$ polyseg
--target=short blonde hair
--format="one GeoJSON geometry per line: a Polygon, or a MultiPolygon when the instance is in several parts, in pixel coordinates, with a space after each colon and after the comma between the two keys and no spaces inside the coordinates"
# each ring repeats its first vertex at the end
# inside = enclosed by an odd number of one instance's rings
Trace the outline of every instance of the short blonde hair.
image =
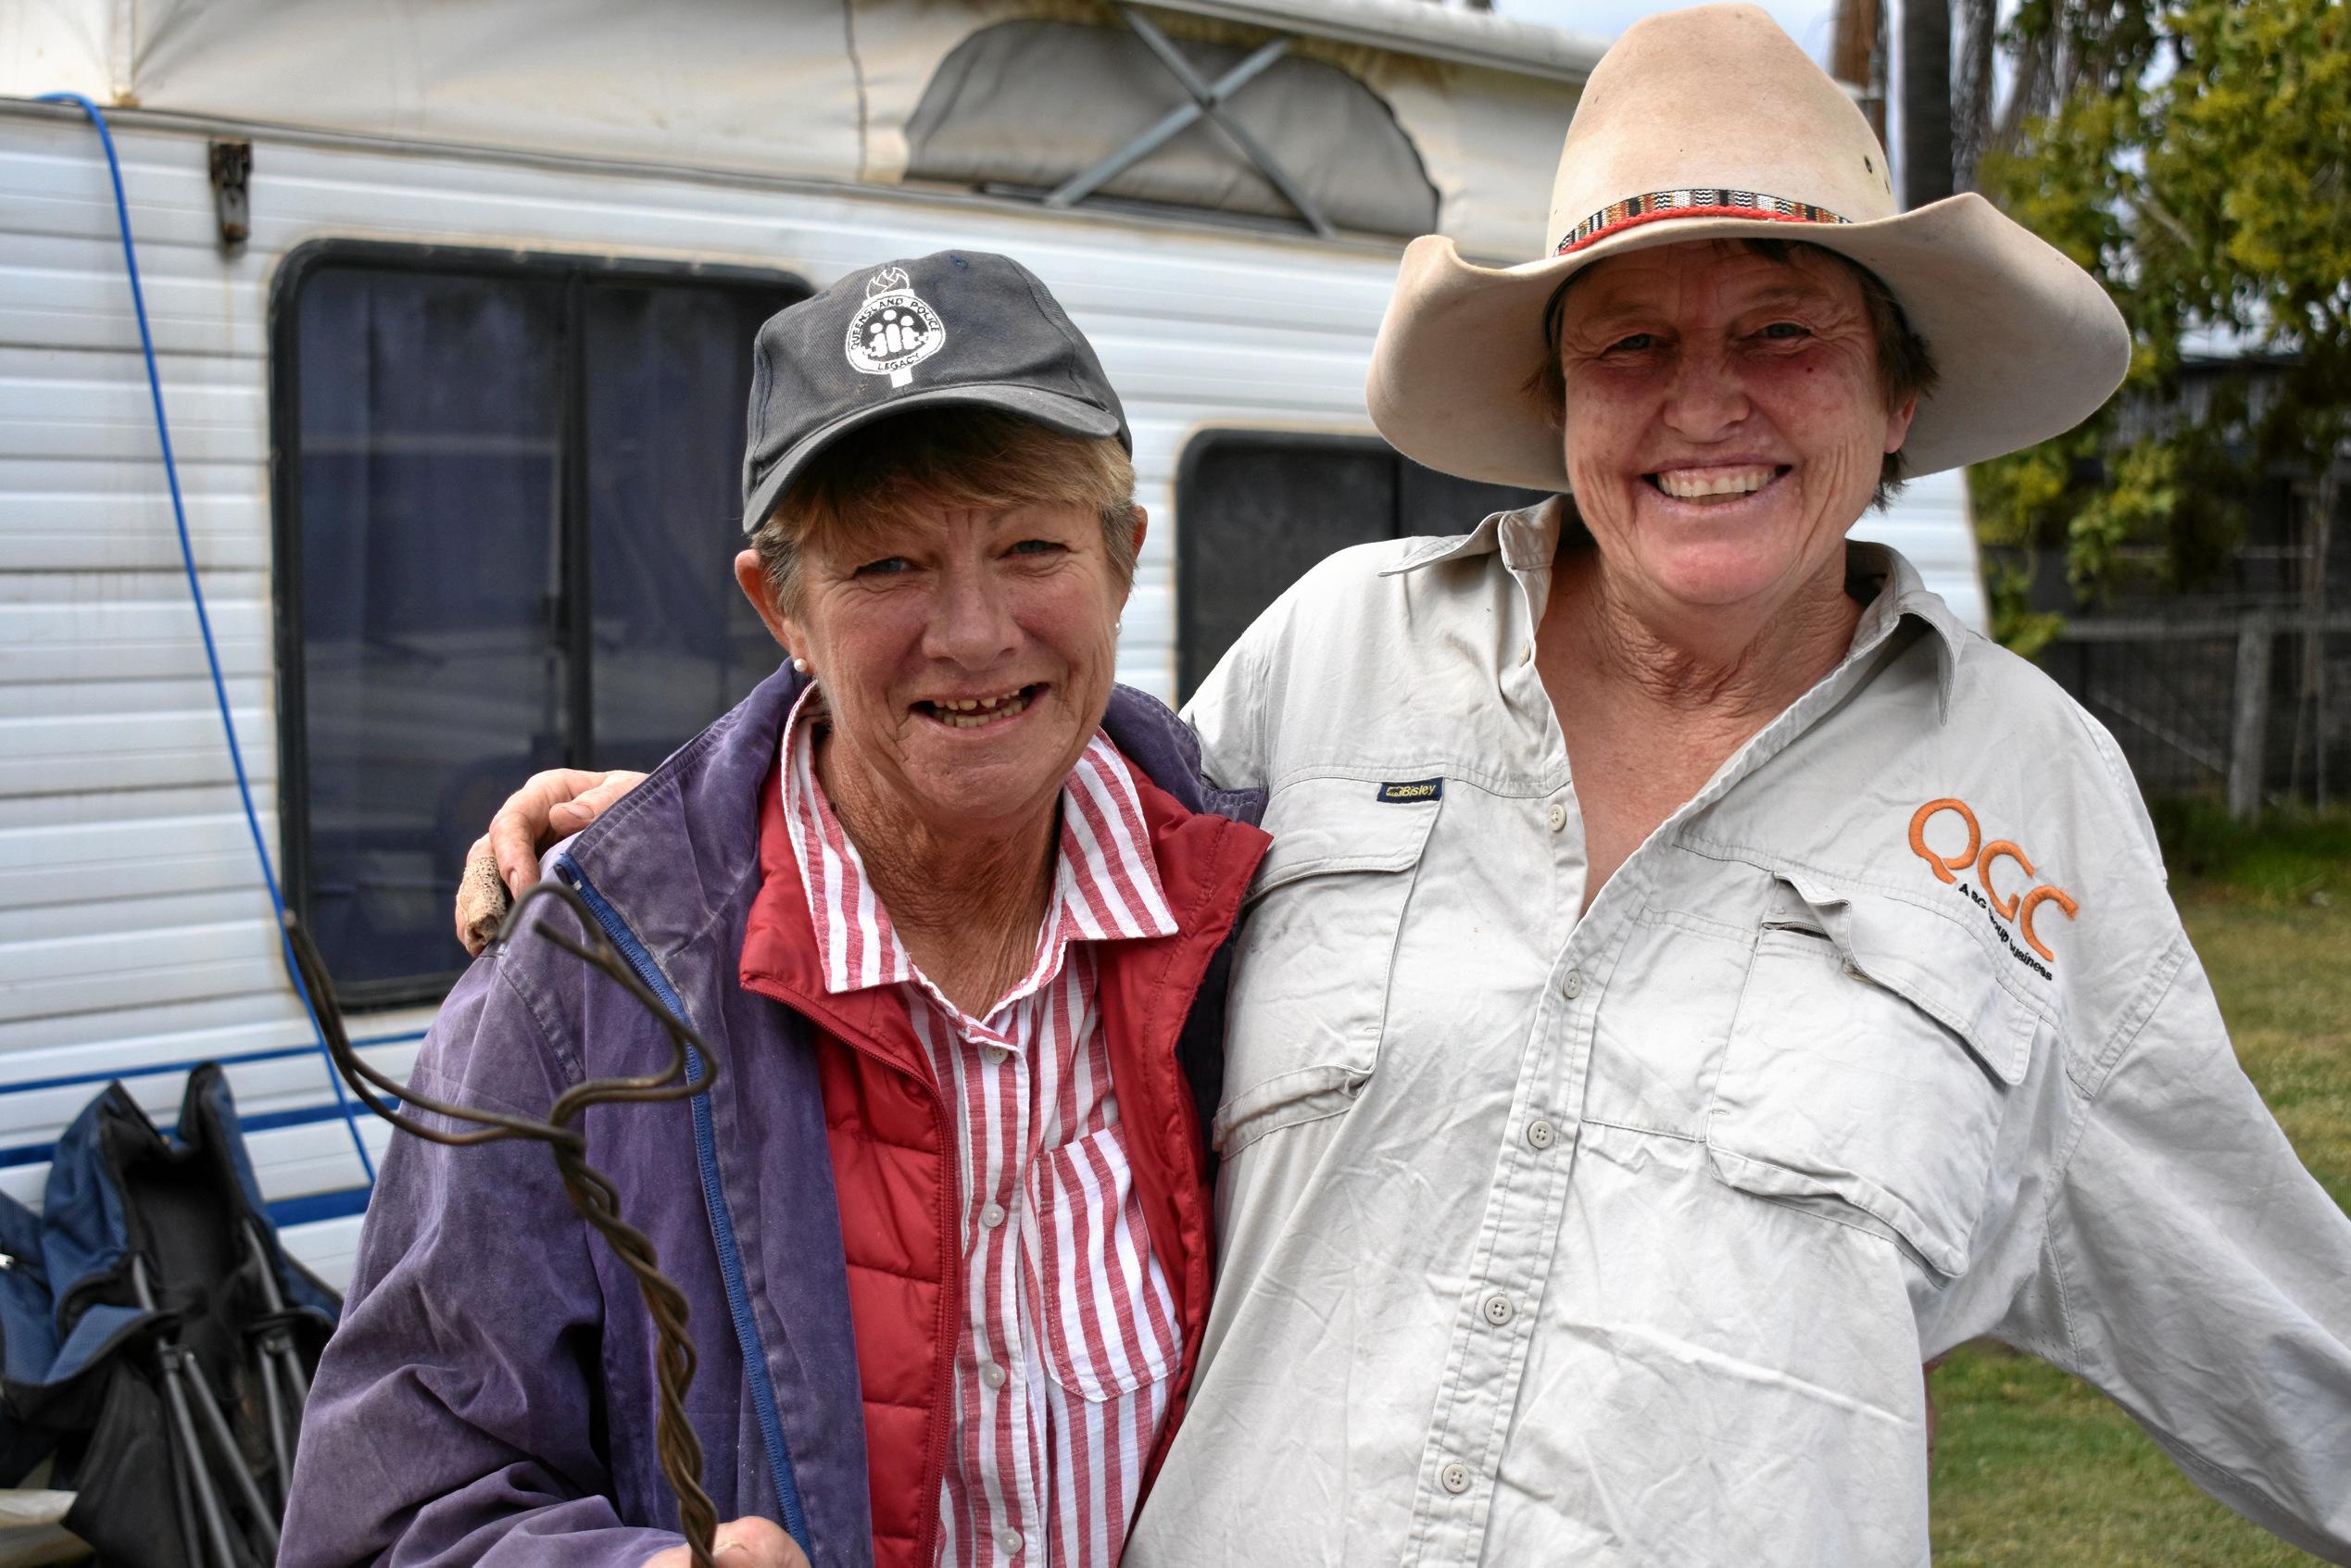
{"type": "Polygon", "coordinates": [[[1081,506],[1098,513],[1114,578],[1122,592],[1132,583],[1137,554],[1133,466],[1117,439],[1070,435],[1024,418],[992,409],[964,407],[907,412],[861,426],[831,444],[813,460],[750,538],[779,606],[791,614],[798,608],[800,560],[806,552],[851,547],[893,524],[911,521],[940,502],[998,513],[1041,504],[1081,506]]]}

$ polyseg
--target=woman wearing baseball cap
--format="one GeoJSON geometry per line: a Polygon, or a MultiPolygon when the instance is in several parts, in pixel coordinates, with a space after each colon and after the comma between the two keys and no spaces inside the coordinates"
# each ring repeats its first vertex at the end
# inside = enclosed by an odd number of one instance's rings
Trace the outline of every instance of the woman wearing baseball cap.
{"type": "MultiPolygon", "coordinates": [[[[726,1564],[1113,1563],[1180,1417],[1206,1321],[1211,1255],[1205,1106],[1213,1109],[1223,948],[1263,848],[1262,794],[1212,790],[1175,715],[1113,683],[1117,624],[1143,534],[1123,412],[1090,348],[1032,274],[1000,256],[942,253],[860,272],[770,320],[757,338],[738,578],[789,663],[564,848],[553,866],[597,909],[607,940],[647,964],[726,1065],[694,1106],[633,1106],[588,1125],[590,1152],[686,1298],[700,1364],[690,1404],[726,1564]]],[[[590,1241],[542,1152],[515,1144],[456,1150],[403,1138],[388,1156],[370,1210],[347,1309],[312,1389],[281,1562],[685,1564],[656,1452],[657,1386],[648,1324],[613,1260],[590,1241]]],[[[646,1073],[669,1052],[661,1030],[608,979],[527,935],[484,956],[444,1004],[414,1073],[452,1101],[536,1110],[581,1077],[646,1073]]]]}

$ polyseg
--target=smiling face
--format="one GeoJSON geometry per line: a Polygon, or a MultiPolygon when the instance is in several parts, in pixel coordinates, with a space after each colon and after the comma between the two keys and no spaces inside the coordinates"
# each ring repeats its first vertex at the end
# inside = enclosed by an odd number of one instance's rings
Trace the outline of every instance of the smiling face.
{"type": "Polygon", "coordinates": [[[1844,536],[1872,498],[1886,455],[1902,445],[1917,399],[1889,412],[1878,372],[1878,345],[1859,279],[1837,261],[1798,246],[1779,261],[1726,242],[1691,242],[1606,259],[1578,277],[1561,303],[1559,353],[1565,391],[1564,450],[1578,508],[1611,571],[1636,602],[1646,601],[1666,616],[1736,607],[1766,616],[1807,586],[1838,581],[1844,536]]]}
{"type": "Polygon", "coordinates": [[[739,558],[736,575],[781,642],[811,667],[822,685],[832,728],[825,772],[894,818],[933,833],[991,836],[1019,832],[1052,811],[1062,784],[1101,721],[1114,676],[1116,624],[1127,590],[1111,557],[1100,513],[1078,504],[1034,505],[999,512],[944,503],[896,508],[901,514],[802,556],[793,606],[780,607],[756,554],[739,558]]]}

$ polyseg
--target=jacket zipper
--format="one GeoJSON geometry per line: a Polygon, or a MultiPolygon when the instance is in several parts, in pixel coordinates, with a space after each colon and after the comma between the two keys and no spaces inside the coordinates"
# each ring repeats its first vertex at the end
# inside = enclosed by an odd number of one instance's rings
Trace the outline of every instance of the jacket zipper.
{"type": "Polygon", "coordinates": [[[940,1420],[940,1436],[930,1444],[923,1496],[928,1523],[920,1538],[920,1562],[930,1562],[936,1557],[942,1521],[937,1505],[960,1404],[954,1375],[966,1286],[962,1242],[962,1194],[959,1146],[944,1098],[934,1079],[929,1095],[946,1170],[942,1211],[945,1268],[941,1271],[945,1281],[936,1342],[941,1348],[935,1357],[937,1368],[934,1379],[933,1408],[940,1420]]]}
{"type": "MultiPolygon", "coordinates": [[[[786,1529],[811,1562],[816,1561],[781,1423],[772,1374],[748,1296],[732,1218],[721,1185],[708,1091],[689,1098],[700,1180],[735,1336],[741,1353],[773,1483],[776,1490],[786,1529]]],[[[557,859],[555,870],[582,897],[605,935],[640,979],[681,1023],[687,1020],[683,1003],[646,948],[567,854],[557,859]]],[[[688,1078],[701,1076],[701,1056],[689,1046],[685,1048],[688,1078]]]]}

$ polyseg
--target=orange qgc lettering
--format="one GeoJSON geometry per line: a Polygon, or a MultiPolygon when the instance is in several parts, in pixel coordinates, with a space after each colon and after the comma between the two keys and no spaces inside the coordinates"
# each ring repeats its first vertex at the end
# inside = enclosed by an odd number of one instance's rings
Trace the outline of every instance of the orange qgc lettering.
{"type": "Polygon", "coordinates": [[[2076,917],[2079,906],[2076,900],[2058,887],[2044,884],[2033,888],[2022,897],[2016,918],[2018,928],[2027,944],[2045,960],[2054,962],[2056,956],[2035,935],[2032,922],[2035,910],[2043,902],[2054,902],[2069,921],[2076,917]]]}
{"type": "Polygon", "coordinates": [[[1981,830],[1974,812],[1962,801],[1952,797],[1929,801],[1915,813],[1909,824],[1909,846],[1942,883],[1948,884],[1955,883],[1954,872],[1965,869],[1975,862],[1981,845],[1981,830]],[[1925,828],[1934,816],[1945,810],[1955,812],[1965,823],[1968,834],[1967,847],[1962,854],[1947,859],[1937,854],[1926,842],[1925,828]]]}
{"type": "Polygon", "coordinates": [[[2004,900],[1993,885],[1991,869],[1995,860],[2004,857],[2015,860],[2029,879],[2036,874],[2033,866],[2016,844],[2004,839],[1985,846],[1977,868],[1979,880],[1993,906],[2002,917],[2013,920],[2018,914],[2018,899],[2014,895],[2004,900]]]}

